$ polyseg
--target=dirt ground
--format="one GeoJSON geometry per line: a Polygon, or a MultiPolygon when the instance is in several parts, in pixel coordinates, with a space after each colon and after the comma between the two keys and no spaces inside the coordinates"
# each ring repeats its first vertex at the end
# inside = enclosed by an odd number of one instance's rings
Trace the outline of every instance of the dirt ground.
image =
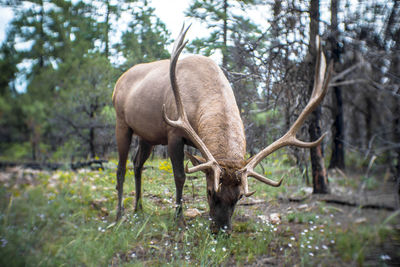
{"type": "MultiPolygon", "coordinates": [[[[384,177],[383,182],[379,183],[372,188],[368,188],[364,182],[360,181],[360,176],[354,174],[351,178],[357,179],[357,184],[354,188],[347,186],[340,186],[335,179],[349,179],[349,177],[343,177],[344,173],[330,173],[330,176],[334,182],[330,184],[331,193],[327,195],[312,195],[312,187],[305,187],[300,189],[297,187],[288,188],[287,193],[279,196],[277,201],[268,202],[258,199],[251,199],[246,202],[241,204],[239,208],[244,209],[244,216],[238,220],[244,220],[254,216],[253,211],[247,207],[254,205],[258,205],[262,214],[274,214],[279,216],[279,218],[287,218],[288,215],[295,212],[311,212],[319,215],[321,219],[335,225],[344,231],[349,228],[363,225],[374,226],[378,226],[384,223],[385,219],[397,212],[390,226],[395,234],[389,236],[382,242],[378,245],[368,249],[362,266],[400,266],[400,232],[399,197],[395,181],[384,177]],[[329,208],[330,212],[321,212],[324,208],[329,208]],[[382,257],[386,257],[383,263],[382,257]]],[[[254,263],[248,266],[281,266],[283,261],[284,262],[289,260],[278,257],[261,257],[254,263]]],[[[280,221],[281,229],[290,228],[297,239],[306,226],[304,223],[292,222],[283,219],[280,221]]],[[[333,266],[352,266],[359,265],[354,262],[345,262],[337,258],[333,266]]],[[[297,260],[293,258],[292,264],[297,267],[299,264],[297,260]]],[[[321,266],[331,266],[332,262],[328,261],[321,266]]]]}
{"type": "MultiPolygon", "coordinates": [[[[237,209],[237,216],[233,219],[238,222],[242,222],[258,220],[271,222],[278,225],[278,236],[283,238],[271,243],[271,249],[277,251],[271,255],[259,257],[248,266],[282,266],[282,262],[289,262],[290,266],[299,266],[300,250],[293,250],[290,254],[291,259],[284,258],[285,254],[278,251],[288,244],[281,240],[293,238],[299,240],[303,231],[310,226],[307,222],[289,221],[290,214],[312,213],[318,215],[321,221],[325,221],[334,226],[343,230],[360,226],[376,226],[384,223],[387,218],[397,212],[390,225],[393,234],[377,245],[369,247],[363,262],[363,266],[400,266],[400,217],[398,213],[398,195],[395,182],[385,175],[381,182],[376,182],[372,186],[361,179],[361,176],[353,175],[346,177],[341,173],[330,173],[331,181],[330,185],[331,193],[327,195],[313,195],[311,187],[298,188],[300,186],[287,187],[286,193],[280,195],[276,198],[259,198],[251,197],[239,202],[237,209]],[[340,181],[344,181],[350,179],[355,179],[353,185],[344,184],[340,185],[340,181]],[[383,261],[382,256],[388,257],[383,261]],[[284,229],[290,229],[290,233],[284,229]]],[[[12,177],[16,177],[16,183],[29,184],[36,184],[35,178],[39,171],[33,171],[27,172],[21,169],[9,169],[25,173],[25,175],[17,175],[12,172],[0,171],[0,183],[6,185],[12,177]]],[[[202,201],[206,202],[204,192],[198,192],[191,194],[184,194],[184,203],[189,207],[195,202],[202,201]]],[[[322,266],[354,266],[358,263],[343,261],[338,257],[329,259],[326,264],[321,263],[322,266]]],[[[144,196],[156,201],[164,202],[159,196],[153,195],[144,196]]],[[[201,212],[201,216],[208,217],[208,209],[201,212]]],[[[227,266],[235,266],[235,262],[228,262],[227,266]]],[[[190,182],[186,182],[186,186],[191,187],[190,182]]]]}

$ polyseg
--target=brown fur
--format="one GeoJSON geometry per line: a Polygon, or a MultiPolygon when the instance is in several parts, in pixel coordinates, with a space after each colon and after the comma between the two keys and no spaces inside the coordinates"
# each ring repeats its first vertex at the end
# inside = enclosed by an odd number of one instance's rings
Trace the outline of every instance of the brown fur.
{"type": "MultiPolygon", "coordinates": [[[[181,89],[183,102],[190,123],[213,155],[217,159],[221,158],[233,161],[243,161],[246,153],[246,147],[244,129],[233,93],[229,84],[223,73],[213,61],[205,57],[199,56],[189,56],[177,62],[177,73],[178,83],[181,89]]],[[[138,135],[151,144],[167,144],[168,135],[173,134],[183,135],[183,133],[176,133],[176,129],[170,127],[163,120],[161,107],[165,102],[167,115],[171,118],[176,118],[176,108],[174,98],[170,86],[168,73],[169,61],[165,60],[156,62],[138,65],[130,69],[118,80],[113,93],[113,102],[116,110],[117,120],[123,121],[138,135]]]]}
{"type": "MultiPolygon", "coordinates": [[[[231,229],[231,218],[234,206],[241,195],[241,184],[236,172],[244,166],[246,149],[244,129],[234,95],[229,83],[221,70],[212,60],[202,56],[192,55],[178,61],[176,69],[176,75],[181,94],[182,101],[190,124],[222,168],[221,181],[223,185],[221,191],[209,194],[210,214],[214,222],[215,229],[225,226],[231,229]]],[[[143,164],[149,155],[153,145],[163,144],[168,146],[168,150],[173,166],[176,190],[177,215],[183,220],[181,203],[183,186],[185,181],[185,177],[183,165],[183,144],[192,144],[191,139],[180,129],[170,126],[164,121],[162,110],[164,103],[167,117],[173,120],[177,118],[177,110],[169,76],[169,59],[150,63],[137,65],[125,72],[117,82],[113,94],[113,102],[116,112],[116,136],[119,154],[119,160],[117,176],[118,204],[117,220],[122,216],[122,196],[126,161],[132,134],[138,135],[140,140],[139,149],[135,157],[136,209],[141,209],[141,172],[143,164]]],[[[211,174],[206,172],[208,189],[212,191],[214,179],[211,174]]],[[[191,161],[199,161],[192,156],[191,161]]]]}

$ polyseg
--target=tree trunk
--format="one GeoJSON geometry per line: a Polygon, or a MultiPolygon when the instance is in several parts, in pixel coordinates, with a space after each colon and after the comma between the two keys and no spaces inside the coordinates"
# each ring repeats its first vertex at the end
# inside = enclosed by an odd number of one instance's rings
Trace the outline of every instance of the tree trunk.
{"type": "MultiPolygon", "coordinates": [[[[372,126],[373,106],[372,100],[370,98],[367,93],[364,98],[365,102],[366,112],[365,111],[364,118],[366,130],[365,143],[365,148],[367,149],[371,149],[370,144],[372,136],[372,130],[373,132],[372,126]]],[[[372,147],[372,142],[371,145],[372,147]]]]}
{"type": "MultiPolygon", "coordinates": [[[[316,147],[310,149],[310,153],[312,168],[313,194],[319,193],[324,194],[329,192],[327,175],[325,167],[323,153],[322,148],[321,144],[316,147]]],[[[309,82],[309,89],[308,91],[309,97],[311,96],[314,82],[313,79],[315,70],[314,69],[316,61],[316,38],[319,32],[319,0],[311,0],[310,5],[310,35],[309,52],[313,58],[310,73],[312,77],[309,82]]],[[[310,119],[309,130],[310,140],[313,141],[317,139],[321,136],[320,122],[321,110],[320,106],[311,113],[310,119]]]]}
{"type": "Polygon", "coordinates": [[[106,2],[107,8],[106,14],[105,29],[105,55],[108,59],[109,55],[109,33],[110,27],[109,23],[110,13],[110,1],[108,1],[106,2]]]}
{"type": "Polygon", "coordinates": [[[342,92],[340,87],[334,87],[333,93],[334,97],[334,122],[332,128],[332,136],[333,140],[332,145],[332,153],[329,167],[330,169],[334,168],[338,168],[344,171],[345,167],[344,144],[344,138],[343,109],[342,92]]]}
{"type": "Polygon", "coordinates": [[[96,156],[95,149],[95,129],[92,127],[90,127],[89,137],[90,139],[89,143],[90,149],[90,155],[93,160],[96,156]]]}
{"type": "Polygon", "coordinates": [[[228,13],[227,15],[228,5],[227,0],[224,0],[223,7],[223,39],[222,58],[222,66],[225,71],[227,68],[227,37],[228,25],[227,27],[228,13]]]}
{"type": "MultiPolygon", "coordinates": [[[[346,169],[345,168],[344,147],[344,134],[343,111],[342,90],[339,86],[333,87],[333,112],[334,122],[332,128],[332,153],[329,168],[338,168],[342,170],[346,169]]],[[[332,59],[335,63],[339,62],[340,56],[340,50],[338,42],[338,22],[337,17],[339,2],[339,0],[331,0],[331,32],[332,34],[330,44],[331,42],[332,55],[332,59]]]]}

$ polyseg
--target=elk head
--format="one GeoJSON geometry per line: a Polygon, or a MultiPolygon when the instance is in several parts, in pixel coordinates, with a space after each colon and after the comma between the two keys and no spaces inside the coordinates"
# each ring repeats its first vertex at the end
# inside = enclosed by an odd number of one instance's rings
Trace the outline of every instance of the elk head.
{"type": "Polygon", "coordinates": [[[318,106],[323,99],[327,91],[332,65],[331,63],[327,71],[325,58],[321,49],[319,37],[317,41],[317,46],[318,54],[314,82],[314,87],[310,100],[295,122],[288,131],[280,138],[249,159],[241,162],[231,162],[224,160],[219,161],[215,159],[189,122],[183,105],[176,76],[176,65],[180,54],[187,42],[183,42],[185,35],[190,26],[184,30],[184,26],[173,48],[170,64],[170,76],[171,86],[174,94],[178,115],[178,119],[174,121],[168,118],[165,111],[165,104],[163,107],[163,114],[165,122],[172,127],[180,128],[193,144],[200,150],[202,157],[194,156],[186,153],[193,165],[190,169],[186,163],[185,173],[191,173],[202,171],[206,174],[207,182],[207,197],[210,209],[210,216],[212,220],[211,226],[211,230],[215,233],[222,229],[230,231],[232,227],[231,220],[235,207],[239,199],[251,196],[255,191],[249,192],[248,185],[248,177],[252,177],[263,183],[267,184],[274,187],[278,187],[282,184],[282,179],[277,182],[267,178],[262,175],[255,172],[254,169],[265,157],[282,147],[291,145],[306,148],[314,147],[320,144],[325,136],[325,134],[317,140],[313,142],[304,142],[297,139],[296,134],[308,115],[318,106]],[[329,74],[325,77],[326,71],[329,74]]]}

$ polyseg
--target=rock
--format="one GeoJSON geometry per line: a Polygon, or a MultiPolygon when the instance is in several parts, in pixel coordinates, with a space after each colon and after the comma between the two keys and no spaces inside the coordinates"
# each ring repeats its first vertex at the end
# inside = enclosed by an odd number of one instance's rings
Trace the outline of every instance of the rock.
{"type": "Polygon", "coordinates": [[[194,218],[201,215],[200,211],[198,209],[194,208],[192,209],[188,209],[184,212],[184,216],[190,218],[194,218]]]}
{"type": "Polygon", "coordinates": [[[357,224],[361,224],[367,222],[367,219],[364,217],[359,217],[361,218],[357,218],[354,222],[357,224]]]}
{"type": "Polygon", "coordinates": [[[300,210],[304,210],[308,209],[308,204],[302,204],[298,206],[297,209],[300,210]]]}
{"type": "Polygon", "coordinates": [[[271,213],[269,216],[270,223],[273,224],[279,224],[281,221],[281,217],[280,213],[271,213]]]}

